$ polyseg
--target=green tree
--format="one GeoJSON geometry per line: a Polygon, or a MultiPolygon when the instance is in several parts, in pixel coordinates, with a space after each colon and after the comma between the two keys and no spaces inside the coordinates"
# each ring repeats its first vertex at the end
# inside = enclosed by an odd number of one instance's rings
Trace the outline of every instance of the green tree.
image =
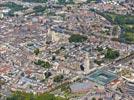
{"type": "Polygon", "coordinates": [[[54,82],[61,82],[63,80],[64,76],[62,75],[58,75],[54,77],[54,82]]]}
{"type": "Polygon", "coordinates": [[[39,65],[44,68],[48,68],[52,66],[51,65],[50,63],[46,61],[38,60],[39,61],[35,61],[34,64],[39,65]]]}
{"type": "Polygon", "coordinates": [[[74,1],[72,0],[68,0],[69,5],[70,4],[74,4],[74,1]]]}
{"type": "Polygon", "coordinates": [[[28,2],[41,3],[45,3],[49,1],[47,0],[23,0],[23,2],[28,2]]]}
{"type": "Polygon", "coordinates": [[[88,0],[85,2],[89,3],[93,1],[95,2],[97,0],[88,0]]]}
{"type": "Polygon", "coordinates": [[[72,0],[67,0],[69,1],[63,0],[58,0],[58,3],[63,5],[66,4],[74,4],[74,1],[72,0]]]}
{"type": "Polygon", "coordinates": [[[98,46],[97,47],[97,51],[101,52],[102,50],[103,52],[103,48],[98,46]]]}
{"type": "Polygon", "coordinates": [[[110,49],[112,48],[107,48],[107,50],[105,54],[105,58],[110,59],[116,59],[116,58],[120,56],[118,55],[120,55],[118,51],[114,50],[110,49]]]}
{"type": "Polygon", "coordinates": [[[58,3],[61,4],[65,4],[66,2],[66,0],[58,0],[58,3]]]}
{"type": "Polygon", "coordinates": [[[94,63],[98,64],[99,66],[105,61],[99,60],[94,60],[94,63]]]}
{"type": "Polygon", "coordinates": [[[52,75],[51,72],[46,72],[45,75],[46,78],[50,77],[52,75]]]}
{"type": "Polygon", "coordinates": [[[69,41],[70,43],[75,42],[75,43],[79,42],[83,42],[87,40],[87,37],[82,35],[76,34],[72,34],[69,39],[69,41]]]}
{"type": "Polygon", "coordinates": [[[54,94],[47,93],[44,93],[39,95],[35,95],[31,93],[20,92],[17,92],[13,93],[9,98],[8,96],[6,100],[66,100],[68,99],[64,98],[58,96],[56,98],[54,94]]]}
{"type": "Polygon", "coordinates": [[[94,98],[93,96],[92,100],[96,100],[95,96],[94,98]]]}
{"type": "Polygon", "coordinates": [[[40,51],[39,48],[36,48],[34,51],[35,55],[38,55],[40,51]]]}
{"type": "Polygon", "coordinates": [[[45,10],[47,8],[40,6],[42,5],[40,5],[35,7],[32,9],[36,11],[34,12],[41,12],[45,10]]]}
{"type": "Polygon", "coordinates": [[[115,23],[120,24],[125,24],[125,21],[124,16],[116,16],[114,20],[115,23]]]}
{"type": "Polygon", "coordinates": [[[134,43],[134,33],[129,32],[125,32],[127,33],[124,33],[124,37],[126,41],[127,42],[134,43]]]}
{"type": "Polygon", "coordinates": [[[118,35],[119,29],[119,25],[118,27],[117,25],[113,27],[112,34],[114,36],[118,35]]]}

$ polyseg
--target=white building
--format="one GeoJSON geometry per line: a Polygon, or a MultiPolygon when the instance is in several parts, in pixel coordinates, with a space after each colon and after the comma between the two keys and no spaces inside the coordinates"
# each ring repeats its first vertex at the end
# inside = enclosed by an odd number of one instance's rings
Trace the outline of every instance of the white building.
{"type": "Polygon", "coordinates": [[[84,73],[86,74],[90,71],[91,67],[90,69],[91,66],[90,63],[90,59],[88,53],[86,53],[84,61],[84,73]]]}

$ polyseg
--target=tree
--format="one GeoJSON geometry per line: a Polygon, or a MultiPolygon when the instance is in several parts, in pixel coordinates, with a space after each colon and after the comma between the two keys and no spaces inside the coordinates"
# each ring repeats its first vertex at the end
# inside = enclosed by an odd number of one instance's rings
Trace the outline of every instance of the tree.
{"type": "Polygon", "coordinates": [[[54,77],[54,82],[61,82],[63,80],[64,76],[62,75],[58,75],[54,77]]]}
{"type": "Polygon", "coordinates": [[[17,92],[13,93],[9,98],[8,96],[6,100],[68,100],[65,98],[63,98],[59,96],[55,96],[54,94],[46,93],[34,95],[33,93],[17,92]]]}
{"type": "Polygon", "coordinates": [[[95,2],[97,0],[88,0],[85,2],[89,3],[93,1],[95,2]]]}
{"type": "Polygon", "coordinates": [[[74,4],[74,1],[72,0],[68,0],[69,5],[70,4],[74,4]]]}
{"type": "Polygon", "coordinates": [[[125,20],[124,16],[116,16],[114,20],[115,23],[118,24],[125,24],[125,20]]]}
{"type": "Polygon", "coordinates": [[[107,52],[105,54],[105,58],[110,59],[116,59],[116,58],[120,56],[118,55],[120,55],[118,51],[114,50],[110,49],[112,48],[107,48],[107,52]]]}
{"type": "Polygon", "coordinates": [[[46,72],[45,75],[46,78],[50,77],[52,75],[51,72],[46,72]]]}
{"type": "Polygon", "coordinates": [[[96,100],[95,96],[94,98],[93,96],[92,100],[96,100]]]}
{"type": "Polygon", "coordinates": [[[64,4],[62,5],[67,4],[74,4],[74,1],[72,0],[67,0],[69,1],[63,0],[58,0],[59,5],[60,4],[64,4]]]}
{"type": "Polygon", "coordinates": [[[119,26],[114,26],[112,32],[113,37],[114,36],[118,35],[119,31],[119,26]]]}
{"type": "Polygon", "coordinates": [[[41,3],[45,3],[49,0],[23,0],[23,2],[28,2],[41,3]]]}
{"type": "Polygon", "coordinates": [[[78,43],[76,42],[83,42],[87,40],[87,37],[82,35],[76,34],[72,34],[69,39],[69,42],[73,43],[72,42],[78,43]]]}
{"type": "Polygon", "coordinates": [[[35,61],[34,64],[39,65],[44,68],[48,68],[52,66],[51,65],[50,63],[46,61],[38,60],[39,61],[35,61]]]}
{"type": "Polygon", "coordinates": [[[102,60],[96,60],[95,58],[94,63],[95,63],[100,66],[103,62],[102,60]]]}
{"type": "Polygon", "coordinates": [[[129,32],[125,32],[127,33],[124,33],[124,37],[126,41],[126,42],[130,43],[134,43],[134,33],[129,32]]]}
{"type": "Polygon", "coordinates": [[[35,55],[38,55],[40,51],[39,48],[36,48],[34,51],[35,55]]]}
{"type": "Polygon", "coordinates": [[[97,51],[101,52],[102,50],[103,52],[103,48],[98,46],[97,47],[97,51]]]}
{"type": "Polygon", "coordinates": [[[40,12],[45,10],[46,8],[39,5],[40,6],[36,6],[32,9],[36,11],[34,12],[40,12]]]}
{"type": "Polygon", "coordinates": [[[13,2],[7,2],[7,3],[0,5],[2,6],[10,8],[12,12],[13,11],[14,12],[15,11],[24,10],[25,8],[21,5],[19,5],[13,2]]]}
{"type": "Polygon", "coordinates": [[[66,0],[58,0],[58,3],[61,4],[65,4],[66,2],[66,0]]]}

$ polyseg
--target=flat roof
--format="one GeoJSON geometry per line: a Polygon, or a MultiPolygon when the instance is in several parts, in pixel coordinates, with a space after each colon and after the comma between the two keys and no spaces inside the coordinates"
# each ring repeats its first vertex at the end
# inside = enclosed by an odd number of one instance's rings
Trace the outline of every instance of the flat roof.
{"type": "Polygon", "coordinates": [[[93,82],[85,82],[79,83],[81,82],[77,82],[71,85],[70,86],[71,90],[74,91],[78,91],[76,92],[83,90],[89,89],[94,87],[95,86],[93,82]]]}
{"type": "Polygon", "coordinates": [[[101,85],[106,85],[112,81],[118,78],[117,75],[109,71],[103,70],[96,70],[96,71],[87,76],[87,80],[88,79],[101,85]]]}

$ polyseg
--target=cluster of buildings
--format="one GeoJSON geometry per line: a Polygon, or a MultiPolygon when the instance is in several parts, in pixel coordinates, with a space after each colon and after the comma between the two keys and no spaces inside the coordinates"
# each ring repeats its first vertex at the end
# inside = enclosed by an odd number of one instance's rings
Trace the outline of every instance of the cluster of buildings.
{"type": "MultiPolygon", "coordinates": [[[[134,91],[130,87],[134,88],[134,59],[133,61],[134,55],[133,53],[134,49],[134,44],[130,44],[122,43],[118,41],[114,41],[110,38],[115,37],[111,35],[113,27],[111,23],[103,17],[95,12],[89,11],[89,9],[93,8],[103,12],[104,10],[112,12],[124,14],[132,11],[130,8],[128,11],[128,6],[117,5],[113,4],[97,3],[92,3],[80,5],[78,4],[63,6],[56,4],[50,6],[54,7],[48,7],[46,11],[41,14],[31,13],[31,9],[36,6],[35,2],[29,6],[29,4],[17,0],[13,2],[19,5],[18,1],[22,3],[20,4],[29,7],[26,11],[22,11],[20,15],[11,17],[4,14],[10,11],[10,9],[4,8],[0,8],[0,93],[4,96],[9,96],[11,93],[11,91],[22,91],[30,93],[39,93],[50,92],[55,89],[62,84],[69,83],[69,88],[72,95],[67,96],[73,100],[91,100],[93,97],[98,98],[102,98],[105,100],[133,100],[134,96],[134,91]],[[119,51],[120,55],[117,59],[113,60],[109,60],[105,58],[105,52],[108,47],[118,51],[119,51]],[[86,36],[87,40],[81,43],[73,43],[68,40],[73,34],[78,34],[86,36]],[[34,63],[39,60],[50,63],[51,67],[49,67],[48,69],[34,63]],[[59,75],[65,76],[58,82],[53,81],[59,75]],[[107,31],[110,35],[106,35],[102,34],[102,31],[107,31]],[[101,64],[97,64],[95,60],[103,62],[101,64]],[[39,52],[36,56],[35,51],[37,49],[39,49],[39,52]],[[103,48],[101,52],[97,49],[99,47],[103,48]],[[84,96],[79,96],[75,94],[84,94],[84,96]],[[130,73],[129,76],[126,71],[130,73]],[[124,70],[129,69],[131,70],[124,70]]],[[[64,96],[61,91],[56,94],[64,96]]],[[[37,5],[47,6],[39,3],[38,3],[37,5]]],[[[80,2],[83,0],[78,0],[76,1],[80,2]]]]}

